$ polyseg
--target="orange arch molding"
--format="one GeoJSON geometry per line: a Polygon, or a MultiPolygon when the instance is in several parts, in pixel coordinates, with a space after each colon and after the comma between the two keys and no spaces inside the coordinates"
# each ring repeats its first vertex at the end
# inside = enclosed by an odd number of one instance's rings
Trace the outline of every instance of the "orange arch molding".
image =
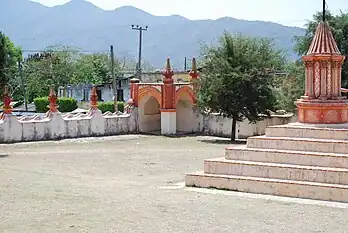
{"type": "Polygon", "coordinates": [[[138,93],[138,103],[146,96],[151,96],[155,98],[162,107],[161,94],[161,92],[157,89],[153,87],[147,86],[148,87],[141,88],[138,93]]]}
{"type": "Polygon", "coordinates": [[[175,103],[177,104],[181,97],[185,95],[186,94],[188,94],[190,98],[192,104],[195,104],[196,102],[196,98],[191,87],[187,86],[182,86],[184,87],[180,87],[176,92],[176,101],[175,103]]]}

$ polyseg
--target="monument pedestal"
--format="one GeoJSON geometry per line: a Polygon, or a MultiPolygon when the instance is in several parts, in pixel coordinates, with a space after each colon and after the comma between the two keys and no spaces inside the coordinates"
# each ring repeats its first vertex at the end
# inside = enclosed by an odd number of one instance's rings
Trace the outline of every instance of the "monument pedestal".
{"type": "Polygon", "coordinates": [[[298,121],[302,123],[319,124],[337,124],[348,123],[348,100],[342,97],[338,97],[337,99],[332,99],[328,100],[322,99],[307,99],[303,98],[297,101],[296,103],[298,111],[298,121]]]}
{"type": "Polygon", "coordinates": [[[204,160],[204,171],[186,174],[186,186],[223,189],[237,191],[293,197],[297,197],[333,201],[348,202],[348,124],[334,125],[313,125],[296,123],[286,125],[267,127],[265,136],[254,137],[248,138],[246,146],[228,147],[225,151],[225,157],[214,159],[204,160]]]}

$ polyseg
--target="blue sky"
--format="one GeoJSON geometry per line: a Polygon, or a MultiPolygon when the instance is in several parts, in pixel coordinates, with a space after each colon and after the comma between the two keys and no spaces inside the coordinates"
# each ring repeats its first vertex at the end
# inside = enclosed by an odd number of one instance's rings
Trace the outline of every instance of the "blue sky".
{"type": "MultiPolygon", "coordinates": [[[[303,26],[311,17],[314,13],[322,8],[322,0],[88,0],[97,6],[106,10],[112,10],[118,7],[128,5],[134,6],[155,15],[167,15],[178,14],[190,19],[215,19],[226,16],[249,20],[257,20],[270,21],[292,26],[303,26]]],[[[347,0],[327,0],[328,7],[332,12],[336,13],[340,10],[344,11],[348,10],[347,0]]],[[[32,0],[48,6],[61,5],[70,0],[32,0]]]]}

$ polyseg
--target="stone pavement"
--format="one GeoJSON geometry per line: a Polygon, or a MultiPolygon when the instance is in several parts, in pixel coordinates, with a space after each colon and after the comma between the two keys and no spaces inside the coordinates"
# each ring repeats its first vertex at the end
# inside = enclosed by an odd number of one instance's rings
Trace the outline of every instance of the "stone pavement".
{"type": "Polygon", "coordinates": [[[187,188],[183,186],[186,172],[193,172],[202,168],[204,158],[222,157],[228,141],[218,141],[211,137],[194,137],[168,138],[157,136],[126,135],[116,137],[66,140],[55,142],[25,143],[9,145],[0,145],[0,180],[0,232],[30,233],[35,232],[91,232],[95,233],[128,232],[171,232],[175,233],[186,232],[211,233],[215,232],[258,233],[274,232],[291,233],[348,232],[348,204],[334,203],[248,194],[214,190],[187,188]]]}

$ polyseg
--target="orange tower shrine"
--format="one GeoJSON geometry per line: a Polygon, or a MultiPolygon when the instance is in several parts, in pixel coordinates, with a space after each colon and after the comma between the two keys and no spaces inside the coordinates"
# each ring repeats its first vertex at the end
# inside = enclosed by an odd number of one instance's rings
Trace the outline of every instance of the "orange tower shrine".
{"type": "Polygon", "coordinates": [[[348,123],[348,101],[346,97],[341,95],[341,73],[343,62],[345,57],[341,55],[334,38],[330,30],[328,23],[323,20],[318,26],[310,47],[307,53],[303,58],[306,67],[305,76],[305,95],[300,99],[296,103],[298,110],[298,121],[301,123],[324,124],[335,124],[348,123]]]}

